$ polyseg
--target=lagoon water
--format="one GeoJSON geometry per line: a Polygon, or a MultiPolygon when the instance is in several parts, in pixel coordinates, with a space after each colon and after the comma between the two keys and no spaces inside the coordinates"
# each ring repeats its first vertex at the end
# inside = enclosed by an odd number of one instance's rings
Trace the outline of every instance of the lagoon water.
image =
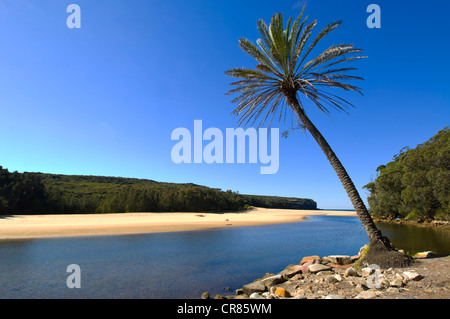
{"type": "Polygon", "coordinates": [[[23,240],[0,240],[0,298],[199,298],[202,292],[208,291],[213,296],[217,294],[228,294],[268,272],[277,273],[289,264],[297,264],[303,256],[341,254],[355,255],[368,240],[362,225],[356,217],[314,216],[302,222],[260,226],[227,228],[211,230],[131,235],[79,237],[23,240]],[[81,270],[81,288],[69,289],[65,283],[69,274],[66,270],[69,264],[78,264],[81,270]],[[233,291],[225,291],[226,286],[233,291]]]}

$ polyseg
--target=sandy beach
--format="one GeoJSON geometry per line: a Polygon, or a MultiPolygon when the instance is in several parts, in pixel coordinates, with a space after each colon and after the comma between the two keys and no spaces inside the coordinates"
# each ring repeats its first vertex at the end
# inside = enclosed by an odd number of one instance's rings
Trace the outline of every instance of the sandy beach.
{"type": "Polygon", "coordinates": [[[128,234],[167,232],[212,229],[227,227],[246,226],[294,222],[302,221],[306,216],[323,215],[348,216],[357,216],[354,211],[299,210],[256,208],[252,211],[233,213],[135,213],[101,214],[33,215],[22,215],[0,216],[0,239],[17,239],[74,236],[82,236],[128,234]]]}

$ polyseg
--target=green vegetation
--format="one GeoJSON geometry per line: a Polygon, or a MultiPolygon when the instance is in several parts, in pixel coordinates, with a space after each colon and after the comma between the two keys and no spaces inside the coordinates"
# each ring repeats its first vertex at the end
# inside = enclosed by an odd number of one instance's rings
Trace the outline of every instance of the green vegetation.
{"type": "Polygon", "coordinates": [[[203,212],[216,212],[233,211],[245,209],[250,205],[262,207],[279,208],[316,209],[316,204],[313,200],[307,199],[264,196],[241,195],[230,190],[226,191],[193,184],[184,184],[166,183],[143,179],[94,176],[55,175],[51,174],[10,172],[0,166],[0,214],[91,213],[153,212],[186,212],[190,211],[203,212]]]}
{"type": "Polygon", "coordinates": [[[316,210],[317,206],[316,202],[310,199],[270,196],[245,195],[241,195],[241,196],[245,202],[252,206],[270,208],[293,209],[307,209],[316,210]]]}
{"type": "Polygon", "coordinates": [[[413,149],[405,148],[401,150],[399,154],[394,156],[393,161],[378,167],[376,180],[364,186],[371,192],[368,200],[372,214],[376,217],[397,218],[404,218],[416,220],[429,220],[433,219],[450,220],[450,131],[447,126],[426,142],[413,149]]]}

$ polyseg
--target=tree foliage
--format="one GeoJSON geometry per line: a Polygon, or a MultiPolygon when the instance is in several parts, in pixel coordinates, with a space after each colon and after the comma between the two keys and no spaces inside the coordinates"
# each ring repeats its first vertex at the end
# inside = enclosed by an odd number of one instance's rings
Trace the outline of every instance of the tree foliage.
{"type": "Polygon", "coordinates": [[[377,168],[377,176],[375,181],[363,186],[371,192],[368,200],[372,214],[378,217],[387,217],[417,219],[443,219],[448,220],[450,215],[450,131],[447,126],[426,142],[413,149],[405,148],[395,155],[392,161],[377,168]]]}
{"type": "Polygon", "coordinates": [[[251,205],[263,207],[280,208],[316,209],[316,203],[311,199],[288,198],[268,196],[241,195],[230,190],[226,191],[193,184],[181,184],[157,182],[152,180],[114,177],[66,175],[10,172],[0,166],[0,214],[60,213],[108,213],[141,212],[217,212],[242,210],[251,205]]]}
{"type": "Polygon", "coordinates": [[[5,169],[0,166],[0,214],[8,213],[12,211],[20,213],[26,213],[35,212],[39,213],[45,210],[48,199],[48,195],[43,184],[40,176],[32,173],[25,173],[21,174],[16,172],[10,173],[5,169]]]}
{"type": "MultiPolygon", "coordinates": [[[[317,23],[316,19],[309,23],[308,18],[304,16],[305,6],[295,20],[288,18],[285,29],[283,15],[280,13],[273,15],[269,27],[261,18],[257,22],[257,26],[260,36],[256,43],[244,38],[239,39],[239,45],[242,50],[256,60],[257,64],[254,69],[238,67],[229,70],[224,74],[239,79],[231,84],[234,88],[227,93],[238,95],[231,101],[239,105],[233,112],[239,119],[239,125],[253,124],[259,119],[261,125],[268,121],[272,121],[278,114],[279,121],[286,117],[286,113],[292,106],[292,99],[296,99],[299,106],[303,109],[302,97],[310,101],[326,114],[330,116],[330,108],[345,111],[354,105],[337,95],[332,89],[339,89],[361,93],[361,88],[347,82],[354,80],[363,80],[358,76],[349,73],[358,69],[347,64],[367,57],[359,55],[362,51],[351,44],[342,43],[337,45],[332,45],[317,55],[313,56],[312,52],[323,38],[341,25],[342,21],[331,22],[322,29],[316,36],[312,36],[317,23]]],[[[298,123],[300,127],[306,123],[298,123]]]]}

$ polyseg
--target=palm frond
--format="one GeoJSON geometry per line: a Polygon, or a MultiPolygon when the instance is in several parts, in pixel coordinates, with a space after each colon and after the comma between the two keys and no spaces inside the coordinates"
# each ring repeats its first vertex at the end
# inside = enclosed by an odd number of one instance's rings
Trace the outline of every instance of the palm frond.
{"type": "Polygon", "coordinates": [[[354,91],[362,94],[362,89],[347,82],[355,80],[364,80],[360,77],[348,73],[358,68],[343,66],[343,63],[355,61],[366,57],[357,55],[363,51],[350,44],[332,45],[313,58],[309,58],[310,54],[321,40],[328,34],[340,26],[342,21],[333,22],[324,27],[313,40],[309,43],[317,21],[307,22],[308,17],[304,17],[304,8],[295,20],[289,18],[284,26],[282,13],[274,14],[268,27],[262,19],[257,21],[257,28],[261,37],[256,41],[256,45],[246,39],[240,39],[239,44],[242,50],[254,58],[258,63],[254,69],[240,68],[232,68],[224,74],[240,79],[230,84],[235,87],[226,93],[238,95],[231,101],[238,104],[233,113],[238,119],[239,125],[255,124],[260,119],[259,127],[267,121],[271,122],[278,116],[279,123],[284,119],[285,123],[287,113],[290,108],[288,104],[288,97],[293,93],[303,110],[304,105],[302,97],[310,101],[330,117],[330,108],[346,112],[348,108],[354,106],[343,98],[329,92],[330,88],[337,88],[346,91],[354,91]]]}
{"type": "Polygon", "coordinates": [[[263,52],[263,51],[248,40],[243,38],[239,40],[239,44],[241,48],[242,49],[247,53],[257,60],[257,61],[266,66],[268,70],[275,75],[281,75],[281,74],[277,68],[277,65],[270,60],[267,54],[263,52]]]}

